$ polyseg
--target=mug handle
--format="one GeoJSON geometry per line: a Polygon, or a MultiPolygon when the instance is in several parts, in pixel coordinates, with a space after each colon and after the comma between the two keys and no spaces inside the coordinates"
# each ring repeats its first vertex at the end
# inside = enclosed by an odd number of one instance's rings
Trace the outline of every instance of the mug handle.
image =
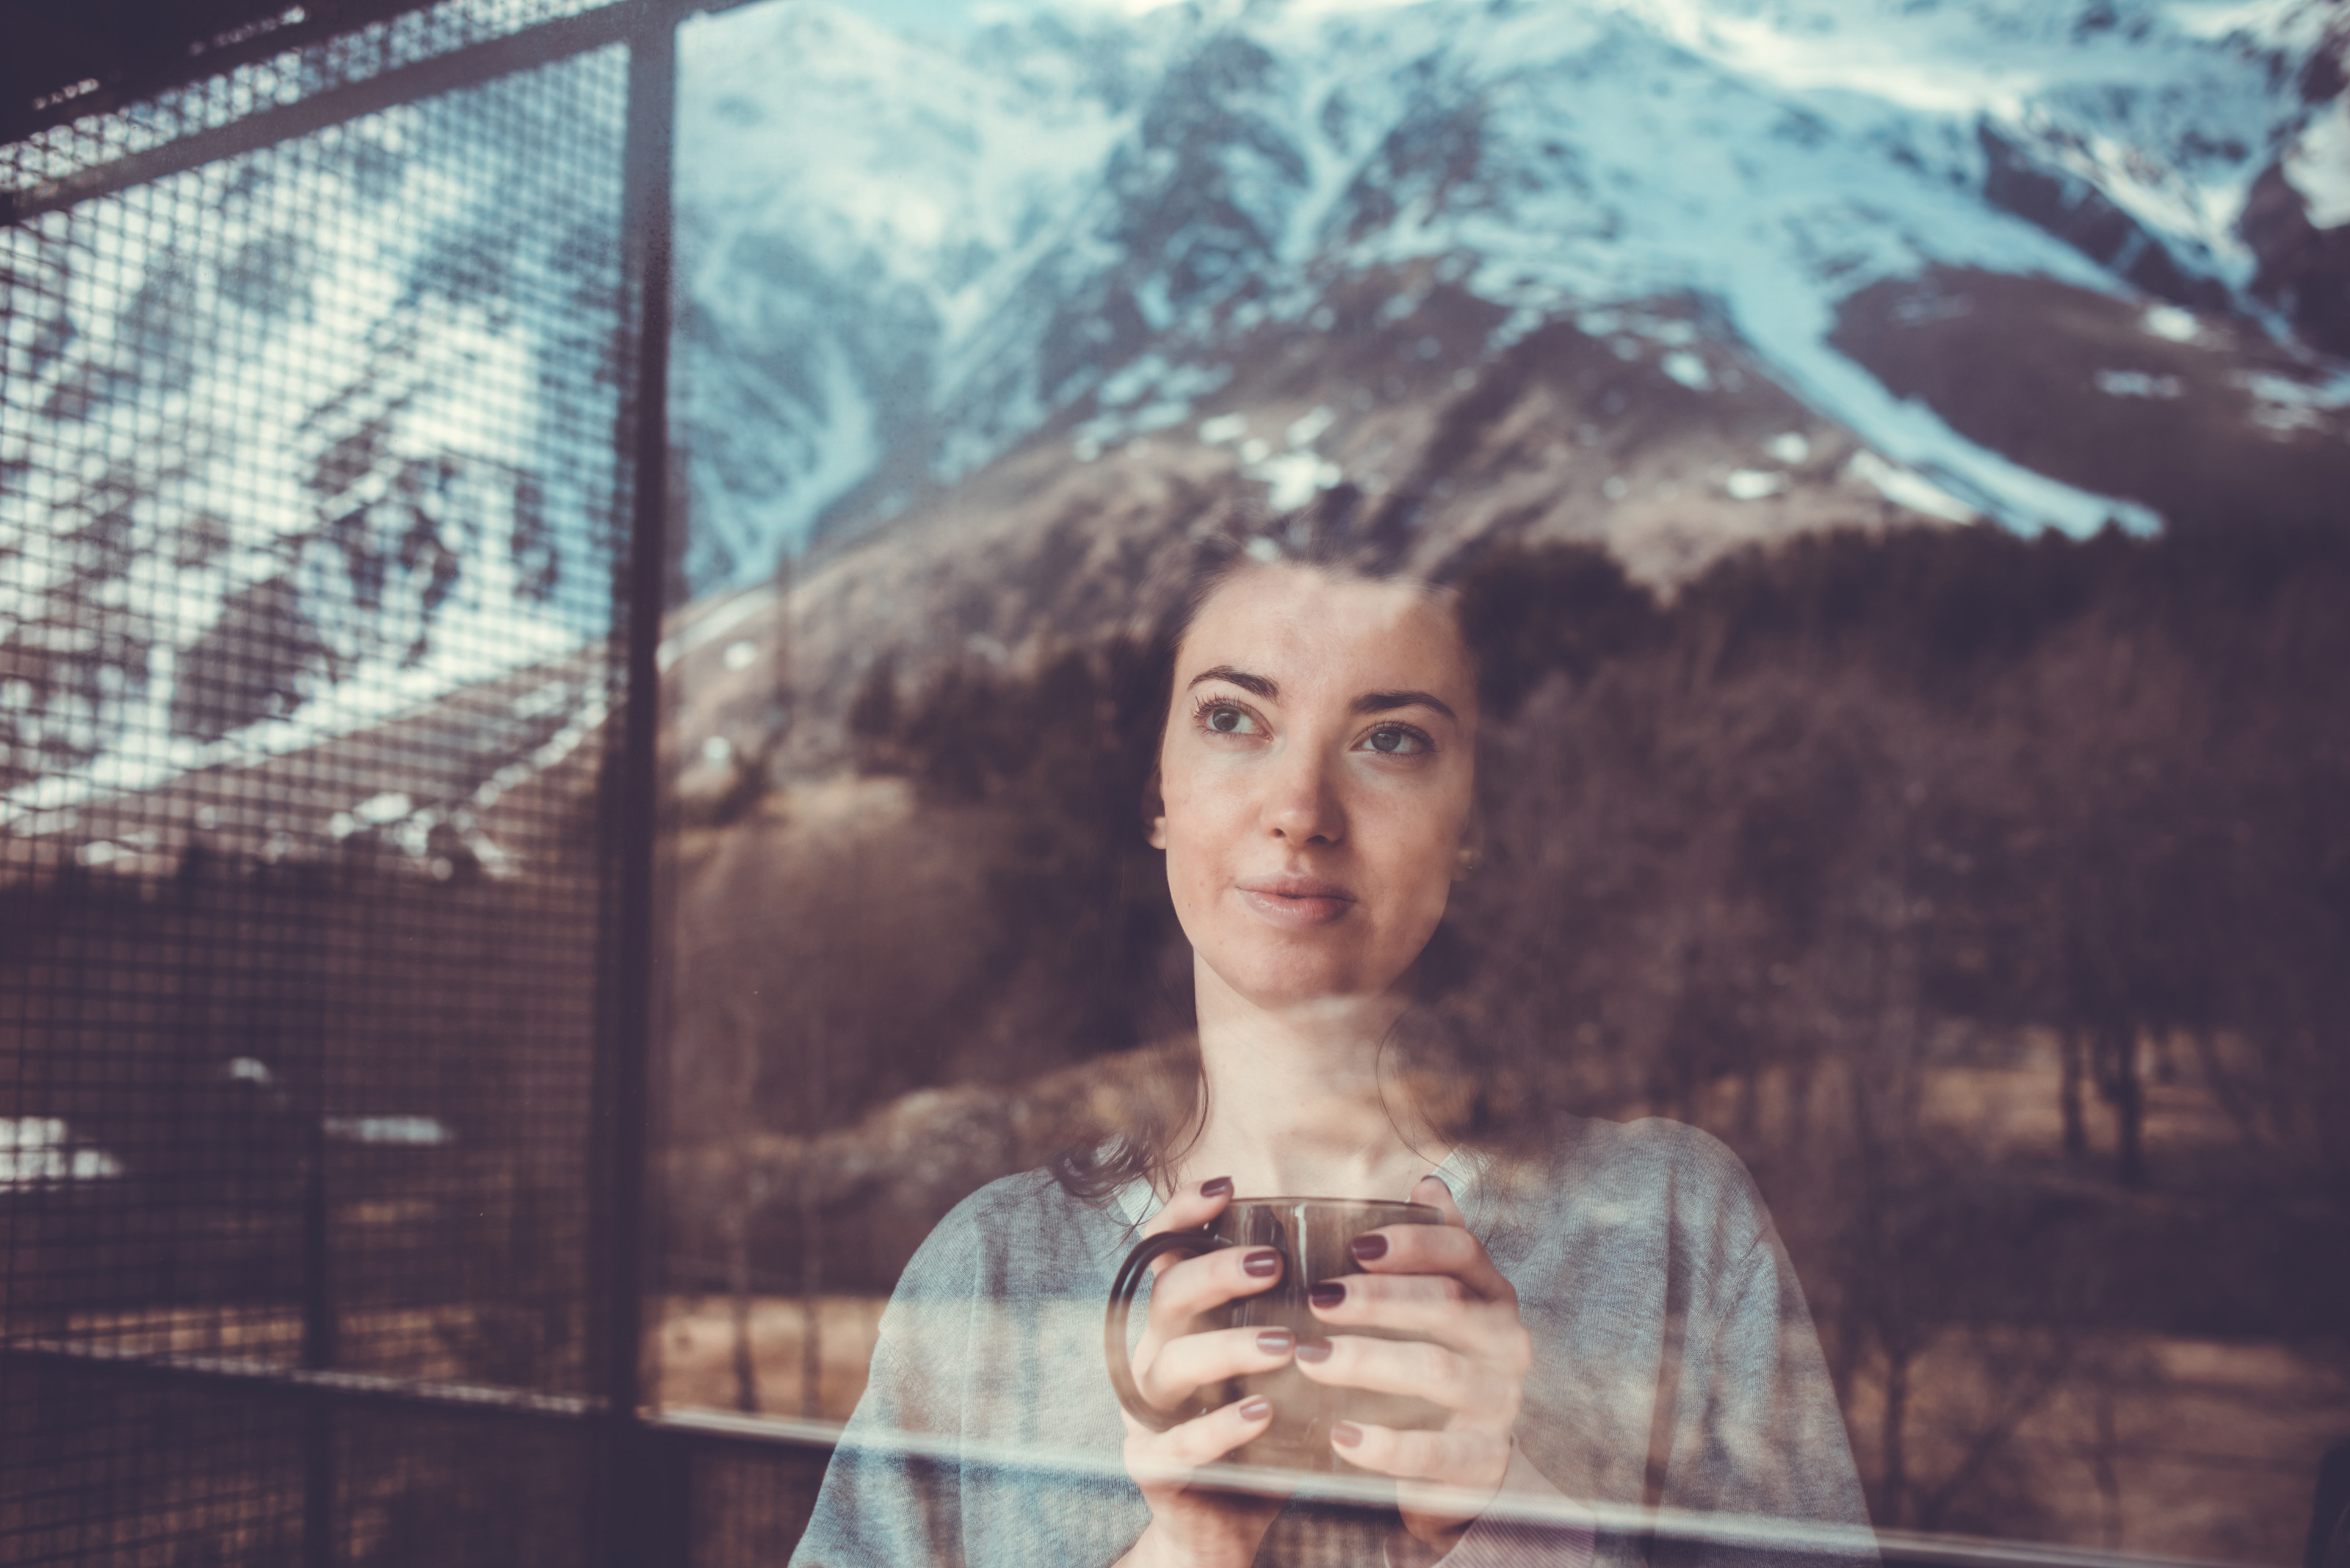
{"type": "Polygon", "coordinates": [[[1127,1341],[1132,1301],[1150,1263],[1161,1255],[1180,1251],[1198,1256],[1232,1244],[1204,1231],[1165,1231],[1143,1240],[1126,1259],[1113,1282],[1105,1325],[1105,1351],[1108,1374],[1122,1407],[1128,1415],[1152,1431],[1166,1431],[1190,1417],[1170,1418],[1145,1401],[1133,1377],[1127,1341]]]}

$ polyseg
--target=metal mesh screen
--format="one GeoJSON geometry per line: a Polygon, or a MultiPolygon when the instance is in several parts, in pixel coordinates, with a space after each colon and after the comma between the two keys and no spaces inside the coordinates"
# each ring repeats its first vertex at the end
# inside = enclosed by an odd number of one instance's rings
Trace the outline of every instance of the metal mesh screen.
{"type": "Polygon", "coordinates": [[[306,1412],[285,1394],[248,1386],[192,1386],[169,1381],[109,1376],[109,1368],[10,1358],[8,1396],[0,1412],[5,1472],[0,1472],[0,1561],[21,1563],[213,1561],[266,1564],[300,1563],[305,1521],[306,1412]]]}
{"type": "Polygon", "coordinates": [[[699,1568],[753,1568],[786,1562],[806,1526],[822,1481],[827,1456],[821,1449],[709,1445],[696,1448],[691,1466],[691,1561],[699,1568]]]}
{"type": "MultiPolygon", "coordinates": [[[[595,11],[602,0],[446,0],[441,4],[411,7],[302,48],[271,50],[268,40],[299,30],[307,18],[303,5],[288,5],[270,27],[238,52],[258,57],[114,111],[88,115],[12,147],[7,151],[12,189],[36,192],[56,182],[70,182],[110,163],[193,136],[230,128],[258,114],[314,100],[330,89],[380,78],[520,34],[537,24],[595,11]]],[[[78,108],[78,89],[98,96],[99,85],[92,80],[54,94],[56,109],[78,108]]]]}
{"type": "MultiPolygon", "coordinates": [[[[0,234],[0,1562],[521,1562],[579,1556],[578,1429],[507,1428],[580,1409],[589,1380],[589,1089],[608,901],[598,816],[619,674],[611,654],[620,487],[621,188],[628,60],[616,46],[510,73],[26,217],[0,234]],[[381,1412],[354,1397],[422,1385],[510,1413],[487,1419],[381,1412]]],[[[11,148],[0,181],[21,193],[68,188],[121,158],[341,84],[480,44],[576,5],[443,5],[11,148]]]]}

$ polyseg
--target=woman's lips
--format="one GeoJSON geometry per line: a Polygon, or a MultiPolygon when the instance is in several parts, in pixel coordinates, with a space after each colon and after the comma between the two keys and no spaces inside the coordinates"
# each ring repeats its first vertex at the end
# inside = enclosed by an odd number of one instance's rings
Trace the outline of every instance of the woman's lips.
{"type": "Polygon", "coordinates": [[[1347,916],[1357,900],[1344,886],[1323,879],[1299,876],[1258,877],[1236,885],[1236,890],[1252,909],[1269,922],[1290,929],[1306,929],[1326,925],[1347,916]]]}

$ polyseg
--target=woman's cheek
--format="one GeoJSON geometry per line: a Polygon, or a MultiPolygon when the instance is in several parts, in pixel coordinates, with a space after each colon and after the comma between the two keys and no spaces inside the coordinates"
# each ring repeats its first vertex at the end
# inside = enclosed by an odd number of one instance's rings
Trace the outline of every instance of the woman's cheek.
{"type": "Polygon", "coordinates": [[[1197,822],[1187,817],[1184,831],[1174,830],[1171,819],[1166,851],[1170,891],[1180,926],[1195,947],[1211,940],[1218,912],[1219,895],[1230,878],[1222,874],[1222,859],[1216,844],[1196,833],[1197,822]]]}
{"type": "Polygon", "coordinates": [[[1406,965],[1417,959],[1432,937],[1445,912],[1449,896],[1450,877],[1442,884],[1421,892],[1409,916],[1406,965]]]}
{"type": "Polygon", "coordinates": [[[1388,846],[1387,879],[1399,889],[1407,890],[1407,901],[1418,907],[1432,899],[1435,913],[1440,916],[1451,886],[1466,822],[1466,810],[1450,799],[1406,796],[1386,803],[1387,809],[1371,815],[1379,842],[1388,846]]]}

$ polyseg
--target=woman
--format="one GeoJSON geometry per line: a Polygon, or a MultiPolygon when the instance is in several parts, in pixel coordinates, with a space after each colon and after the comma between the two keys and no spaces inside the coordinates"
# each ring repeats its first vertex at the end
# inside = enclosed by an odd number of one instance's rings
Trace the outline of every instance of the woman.
{"type": "MultiPolygon", "coordinates": [[[[1710,1137],[1675,1124],[1579,1122],[1553,1129],[1541,1158],[1508,1159],[1456,1142],[1439,1095],[1399,1093],[1385,1049],[1410,1008],[1452,883],[1473,865],[1477,670],[1448,594],[1329,564],[1287,560],[1262,539],[1208,575],[1178,633],[1147,819],[1192,958],[1199,1030],[1197,1086],[1163,1127],[1140,1127],[1100,1152],[983,1188],[942,1221],[909,1267],[885,1319],[868,1386],[837,1454],[795,1562],[1246,1565],[1252,1562],[1495,1563],[1709,1559],[1720,1542],[1632,1538],[1608,1505],[1659,1505],[1667,1517],[1857,1526],[1865,1517],[1841,1422],[1795,1279],[1742,1167],[1710,1137]],[[1158,1273],[1132,1367],[1143,1396],[1160,1409],[1196,1408],[1195,1389],[1293,1363],[1315,1383],[1418,1394],[1445,1412],[1432,1431],[1336,1425],[1330,1439],[1352,1469],[1397,1480],[1396,1508],[1373,1514],[1193,1484],[1201,1471],[1267,1428],[1270,1406],[1245,1398],[1156,1432],[1123,1415],[1097,1359],[1107,1282],[1138,1234],[1204,1224],[1237,1193],[1416,1199],[1441,1210],[1444,1227],[1395,1226],[1357,1243],[1364,1272],[1314,1293],[1321,1337],[1203,1326],[1201,1315],[1277,1278],[1277,1252],[1233,1248],[1175,1262],[1158,1273]]],[[[1783,1534],[1774,1562],[1818,1556],[1783,1534]]]]}

